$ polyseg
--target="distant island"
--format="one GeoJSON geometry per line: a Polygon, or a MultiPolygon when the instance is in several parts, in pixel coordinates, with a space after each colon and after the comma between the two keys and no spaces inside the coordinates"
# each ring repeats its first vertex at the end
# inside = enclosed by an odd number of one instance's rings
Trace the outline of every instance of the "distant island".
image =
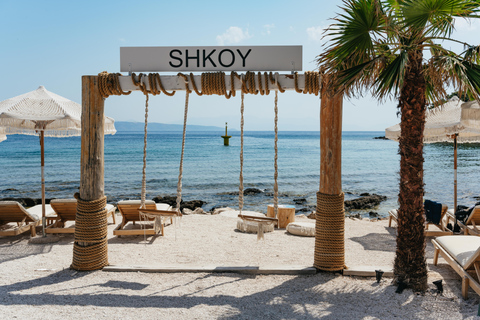
{"type": "MultiPolygon", "coordinates": [[[[145,123],[141,122],[115,121],[115,127],[118,132],[135,132],[144,131],[144,124],[145,123]]],[[[162,123],[148,122],[148,131],[152,132],[165,131],[183,131],[183,125],[179,124],[166,124],[162,123]]],[[[225,131],[224,127],[213,126],[193,125],[187,125],[187,130],[192,131],[225,131]]],[[[239,131],[237,130],[228,128],[229,131],[239,131]]]]}

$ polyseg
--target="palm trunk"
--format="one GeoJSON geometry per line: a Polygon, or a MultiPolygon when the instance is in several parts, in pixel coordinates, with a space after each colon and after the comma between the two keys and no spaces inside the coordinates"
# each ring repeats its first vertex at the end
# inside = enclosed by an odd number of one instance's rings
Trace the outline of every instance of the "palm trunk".
{"type": "Polygon", "coordinates": [[[399,140],[400,166],[400,179],[397,245],[394,266],[395,280],[398,284],[402,282],[417,291],[425,291],[427,287],[427,273],[425,255],[424,217],[423,198],[424,194],[423,183],[423,134],[425,122],[425,80],[422,68],[422,52],[412,50],[409,54],[409,61],[406,70],[404,85],[401,90],[398,108],[401,112],[401,135],[399,140]]]}

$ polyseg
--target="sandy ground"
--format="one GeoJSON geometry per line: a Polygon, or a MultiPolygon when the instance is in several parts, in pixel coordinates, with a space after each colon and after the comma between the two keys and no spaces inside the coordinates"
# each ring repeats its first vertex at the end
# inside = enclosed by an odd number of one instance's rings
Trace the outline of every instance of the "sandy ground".
{"type": "MultiPolygon", "coordinates": [[[[462,300],[460,278],[441,258],[438,267],[432,265],[433,248],[429,240],[427,248],[430,289],[422,296],[407,290],[400,294],[395,293],[396,287],[391,285],[391,279],[385,278],[378,284],[374,278],[352,277],[329,273],[318,273],[314,275],[247,275],[231,273],[159,273],[94,271],[90,272],[79,272],[69,269],[72,259],[73,235],[60,235],[60,242],[30,245],[28,233],[20,236],[0,238],[0,318],[7,319],[268,319],[476,319],[480,298],[471,289],[468,301],[462,300]],[[438,295],[431,281],[444,279],[444,294],[438,295]]],[[[113,236],[114,223],[109,225],[109,261],[110,265],[135,266],[313,266],[314,238],[291,236],[281,229],[265,234],[265,241],[257,241],[257,236],[236,231],[236,216],[226,215],[191,215],[183,217],[180,224],[167,226],[163,237],[125,236],[121,238],[113,236]]],[[[395,228],[388,228],[386,220],[376,222],[346,219],[346,265],[350,268],[361,266],[386,269],[392,267],[395,248],[395,228]]],[[[314,221],[300,216],[297,220],[314,221]]]]}

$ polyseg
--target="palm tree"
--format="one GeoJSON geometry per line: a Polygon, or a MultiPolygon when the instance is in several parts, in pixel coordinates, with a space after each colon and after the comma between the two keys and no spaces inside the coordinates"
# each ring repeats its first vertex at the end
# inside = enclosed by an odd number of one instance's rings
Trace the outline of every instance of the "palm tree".
{"type": "Polygon", "coordinates": [[[342,92],[349,97],[361,94],[370,89],[373,95],[381,100],[388,98],[398,99],[398,109],[401,116],[401,136],[399,140],[400,168],[400,177],[398,223],[396,255],[394,265],[395,280],[397,284],[403,283],[417,291],[425,291],[427,287],[427,275],[425,251],[423,195],[423,134],[427,102],[438,101],[447,96],[446,91],[451,85],[461,94],[466,93],[472,97],[478,99],[480,92],[479,48],[465,44],[465,50],[458,54],[441,46],[448,41],[460,42],[450,38],[454,28],[455,18],[478,18],[480,2],[464,0],[343,0],[342,11],[327,30],[326,35],[329,39],[326,50],[317,60],[320,69],[335,76],[333,91],[342,92]]]}

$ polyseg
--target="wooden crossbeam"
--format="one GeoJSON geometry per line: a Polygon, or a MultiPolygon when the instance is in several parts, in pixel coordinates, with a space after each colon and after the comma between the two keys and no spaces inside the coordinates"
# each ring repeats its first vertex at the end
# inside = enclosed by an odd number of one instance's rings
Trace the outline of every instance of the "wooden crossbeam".
{"type": "MultiPolygon", "coordinates": [[[[182,91],[186,90],[184,78],[177,75],[162,75],[160,76],[163,87],[168,91],[182,91]]],[[[295,90],[295,79],[293,74],[278,74],[277,78],[278,82],[284,90],[295,90]]],[[[137,91],[140,89],[132,83],[131,76],[119,76],[119,80],[121,87],[124,91],[137,91]]],[[[304,74],[298,74],[297,79],[297,88],[303,90],[305,87],[305,78],[304,74]]],[[[230,73],[225,73],[225,83],[227,91],[230,91],[231,85],[231,78],[230,73]]],[[[194,75],[194,80],[198,89],[201,90],[201,75],[194,75]]],[[[234,87],[236,91],[241,90],[241,82],[238,78],[234,78],[234,87]]],[[[265,89],[265,79],[263,72],[261,76],[263,89],[265,89]]],[[[275,90],[276,86],[270,82],[269,87],[271,91],[275,90]]],[[[256,88],[259,89],[258,77],[256,74],[255,78],[256,88]]],[[[147,89],[151,89],[147,80],[146,83],[147,89]]],[[[193,90],[192,83],[188,87],[193,90]]],[[[138,82],[138,75],[136,75],[136,79],[138,82]]],[[[188,75],[190,74],[184,73],[188,75]]]]}

